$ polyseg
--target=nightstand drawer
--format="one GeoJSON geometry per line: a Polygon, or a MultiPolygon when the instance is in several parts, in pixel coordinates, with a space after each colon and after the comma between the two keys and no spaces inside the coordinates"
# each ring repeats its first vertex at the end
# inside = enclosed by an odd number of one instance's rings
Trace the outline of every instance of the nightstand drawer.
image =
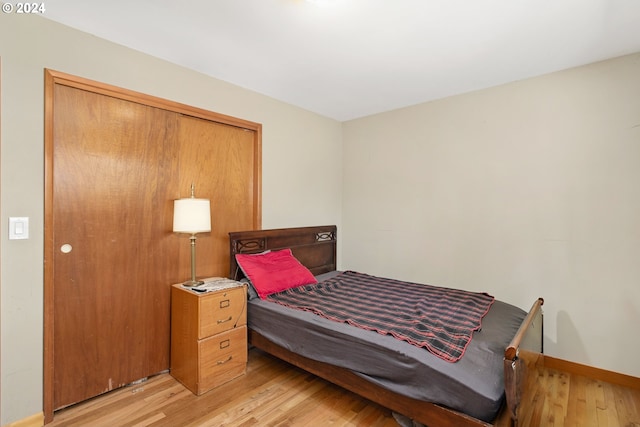
{"type": "Polygon", "coordinates": [[[230,289],[205,295],[200,298],[199,334],[197,339],[203,339],[229,329],[242,325],[246,325],[246,295],[244,287],[236,287],[230,289]]]}
{"type": "Polygon", "coordinates": [[[199,375],[198,394],[205,392],[245,373],[247,361],[247,330],[246,326],[241,326],[229,331],[218,334],[200,341],[198,345],[199,360],[201,361],[199,369],[199,375]]]}

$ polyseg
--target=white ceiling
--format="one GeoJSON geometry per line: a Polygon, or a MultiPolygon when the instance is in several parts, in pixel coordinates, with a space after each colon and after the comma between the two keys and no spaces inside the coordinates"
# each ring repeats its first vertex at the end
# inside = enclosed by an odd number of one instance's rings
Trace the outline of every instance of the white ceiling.
{"type": "Polygon", "coordinates": [[[45,17],[95,35],[340,121],[344,121],[377,113],[640,51],[640,0],[324,0],[307,1],[299,0],[55,0],[47,2],[45,17]]]}

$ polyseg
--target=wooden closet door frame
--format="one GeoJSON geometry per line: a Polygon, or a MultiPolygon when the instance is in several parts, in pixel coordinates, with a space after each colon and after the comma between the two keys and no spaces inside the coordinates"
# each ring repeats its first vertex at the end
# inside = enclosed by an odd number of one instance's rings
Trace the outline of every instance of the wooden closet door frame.
{"type": "Polygon", "coordinates": [[[53,420],[54,410],[54,272],[54,249],[53,210],[54,204],[53,195],[53,166],[54,143],[53,139],[54,121],[54,89],[56,85],[63,85],[178,113],[240,128],[254,131],[254,154],[256,160],[254,164],[253,201],[254,210],[253,215],[254,228],[260,229],[262,220],[262,163],[262,125],[260,124],[160,98],[48,69],[45,69],[45,115],[44,144],[45,148],[44,181],[44,322],[43,410],[46,424],[53,420]]]}

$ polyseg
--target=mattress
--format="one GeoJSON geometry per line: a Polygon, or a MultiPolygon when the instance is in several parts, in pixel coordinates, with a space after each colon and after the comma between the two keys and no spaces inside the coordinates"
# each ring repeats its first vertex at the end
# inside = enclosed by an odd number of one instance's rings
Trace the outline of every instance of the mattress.
{"type": "MultiPolygon", "coordinates": [[[[256,298],[250,298],[248,305],[248,327],[279,346],[308,358],[348,369],[371,382],[400,394],[420,400],[439,404],[464,413],[481,420],[491,422],[497,414],[504,399],[503,359],[504,351],[525,317],[526,312],[515,306],[496,300],[482,321],[482,329],[475,332],[462,358],[456,363],[448,362],[432,354],[424,348],[417,347],[389,336],[329,320],[306,311],[297,310],[256,298]]],[[[319,281],[326,280],[339,272],[332,272],[317,277],[319,281]]]]}

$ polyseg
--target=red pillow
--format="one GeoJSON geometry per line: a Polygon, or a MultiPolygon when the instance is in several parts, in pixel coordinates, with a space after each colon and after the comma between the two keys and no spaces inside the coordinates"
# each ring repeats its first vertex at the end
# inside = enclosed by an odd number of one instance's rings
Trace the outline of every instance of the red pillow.
{"type": "Polygon", "coordinates": [[[260,298],[264,299],[270,294],[283,291],[290,288],[304,285],[317,283],[317,281],[311,272],[296,259],[292,254],[291,249],[284,249],[282,250],[266,252],[258,254],[235,254],[236,261],[257,292],[260,298]]]}

